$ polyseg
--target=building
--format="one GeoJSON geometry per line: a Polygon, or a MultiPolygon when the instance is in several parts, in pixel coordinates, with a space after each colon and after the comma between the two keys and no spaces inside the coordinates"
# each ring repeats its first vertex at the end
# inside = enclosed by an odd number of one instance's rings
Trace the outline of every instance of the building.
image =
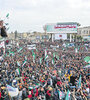
{"type": "Polygon", "coordinates": [[[82,38],[90,41],[90,26],[86,27],[84,27],[78,28],[78,35],[82,36],[82,38]]]}
{"type": "Polygon", "coordinates": [[[52,41],[56,40],[65,39],[63,40],[67,39],[67,36],[69,33],[70,37],[70,43],[72,40],[72,35],[74,38],[74,34],[75,34],[79,33],[77,31],[79,25],[80,27],[80,24],[76,22],[64,22],[62,23],[56,23],[46,24],[44,28],[44,30],[45,30],[47,34],[51,34],[52,40],[52,41]]]}
{"type": "Polygon", "coordinates": [[[50,39],[50,34],[42,33],[38,32],[35,32],[28,34],[28,39],[32,41],[38,42],[48,40],[50,39]]]}
{"type": "Polygon", "coordinates": [[[11,33],[8,33],[8,37],[6,38],[11,39],[15,39],[15,35],[12,31],[11,33]]]}
{"type": "Polygon", "coordinates": [[[15,32],[13,33],[9,33],[8,35],[8,39],[18,39],[16,40],[20,39],[24,39],[29,40],[33,42],[38,42],[42,41],[42,42],[47,40],[48,41],[50,39],[51,35],[50,34],[46,34],[44,31],[44,33],[38,32],[34,32],[30,33],[26,32],[22,33],[17,33],[17,36],[15,36],[15,32]]]}

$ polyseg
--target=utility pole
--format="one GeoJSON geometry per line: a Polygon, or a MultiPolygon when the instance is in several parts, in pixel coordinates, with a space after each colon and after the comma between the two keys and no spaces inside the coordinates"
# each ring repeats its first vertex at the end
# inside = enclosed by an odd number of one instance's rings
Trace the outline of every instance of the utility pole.
{"type": "Polygon", "coordinates": [[[46,24],[43,28],[45,32],[45,42],[46,40],[46,24]]]}
{"type": "Polygon", "coordinates": [[[17,37],[17,29],[15,32],[15,40],[17,37]]]}

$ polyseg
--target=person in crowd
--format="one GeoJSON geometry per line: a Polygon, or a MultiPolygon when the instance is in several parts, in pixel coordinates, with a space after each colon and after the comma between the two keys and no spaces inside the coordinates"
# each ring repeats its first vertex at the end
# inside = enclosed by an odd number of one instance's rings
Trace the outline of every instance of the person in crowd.
{"type": "MultiPolygon", "coordinates": [[[[58,42],[54,42],[38,43],[36,45],[36,49],[32,50],[30,50],[26,47],[23,47],[25,41],[21,39],[19,47],[14,47],[14,46],[9,49],[6,46],[6,50],[5,54],[2,55],[3,60],[0,60],[0,99],[3,100],[9,100],[10,98],[13,100],[26,100],[24,99],[31,100],[64,100],[67,96],[68,93],[70,97],[70,98],[74,100],[75,98],[78,100],[89,100],[90,98],[90,69],[88,68],[82,68],[88,64],[88,62],[85,62],[84,59],[86,56],[90,56],[90,48],[88,47],[87,46],[88,51],[87,52],[83,52],[86,50],[83,42],[77,47],[78,49],[78,53],[75,52],[75,47],[70,47],[66,46],[66,47],[63,46],[63,42],[59,43],[58,42]],[[18,90],[18,95],[15,97],[11,97],[13,96],[9,94],[9,89],[8,91],[7,85],[9,85],[15,89],[17,88],[18,90]],[[50,45],[59,45],[59,48],[57,49],[56,50],[52,49],[50,45]],[[47,48],[46,50],[45,52],[45,48],[47,48]],[[64,51],[63,49],[64,47],[64,51]],[[69,93],[68,92],[69,89],[69,93]]],[[[0,50],[0,54],[2,54],[2,50],[0,50]]],[[[78,44],[76,43],[75,43],[76,45],[78,44]]]]}

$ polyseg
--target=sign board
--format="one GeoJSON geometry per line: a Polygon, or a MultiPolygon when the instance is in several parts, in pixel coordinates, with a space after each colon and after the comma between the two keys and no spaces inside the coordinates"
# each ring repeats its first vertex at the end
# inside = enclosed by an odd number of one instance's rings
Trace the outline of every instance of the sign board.
{"type": "Polygon", "coordinates": [[[13,46],[9,44],[10,45],[6,45],[7,48],[11,48],[13,46]]]}
{"type": "Polygon", "coordinates": [[[54,45],[50,45],[51,48],[59,48],[59,45],[55,46],[54,45]]]}
{"type": "Polygon", "coordinates": [[[46,27],[46,32],[49,33],[77,33],[77,23],[58,23],[56,24],[47,24],[46,27]]]}
{"type": "Polygon", "coordinates": [[[27,45],[27,47],[29,50],[34,49],[36,49],[36,44],[31,44],[33,45],[27,45]]]}
{"type": "Polygon", "coordinates": [[[36,49],[36,47],[28,47],[29,50],[36,49]]]}
{"type": "Polygon", "coordinates": [[[67,34],[62,34],[58,33],[56,34],[55,35],[55,40],[60,40],[61,39],[66,40],[67,38],[67,34]]]}

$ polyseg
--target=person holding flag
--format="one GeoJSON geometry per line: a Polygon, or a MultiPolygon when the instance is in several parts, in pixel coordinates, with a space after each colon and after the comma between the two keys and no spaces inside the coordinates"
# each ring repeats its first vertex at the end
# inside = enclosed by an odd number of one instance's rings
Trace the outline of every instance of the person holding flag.
{"type": "Polygon", "coordinates": [[[34,52],[33,53],[33,49],[32,51],[33,61],[34,64],[35,62],[35,58],[36,56],[34,52]]]}
{"type": "Polygon", "coordinates": [[[81,88],[81,75],[80,75],[78,83],[78,88],[81,88]]]}
{"type": "Polygon", "coordinates": [[[52,59],[52,64],[55,64],[54,57],[52,59]]]}
{"type": "Polygon", "coordinates": [[[65,99],[66,100],[70,100],[70,93],[69,89],[68,89],[65,99]]]}

